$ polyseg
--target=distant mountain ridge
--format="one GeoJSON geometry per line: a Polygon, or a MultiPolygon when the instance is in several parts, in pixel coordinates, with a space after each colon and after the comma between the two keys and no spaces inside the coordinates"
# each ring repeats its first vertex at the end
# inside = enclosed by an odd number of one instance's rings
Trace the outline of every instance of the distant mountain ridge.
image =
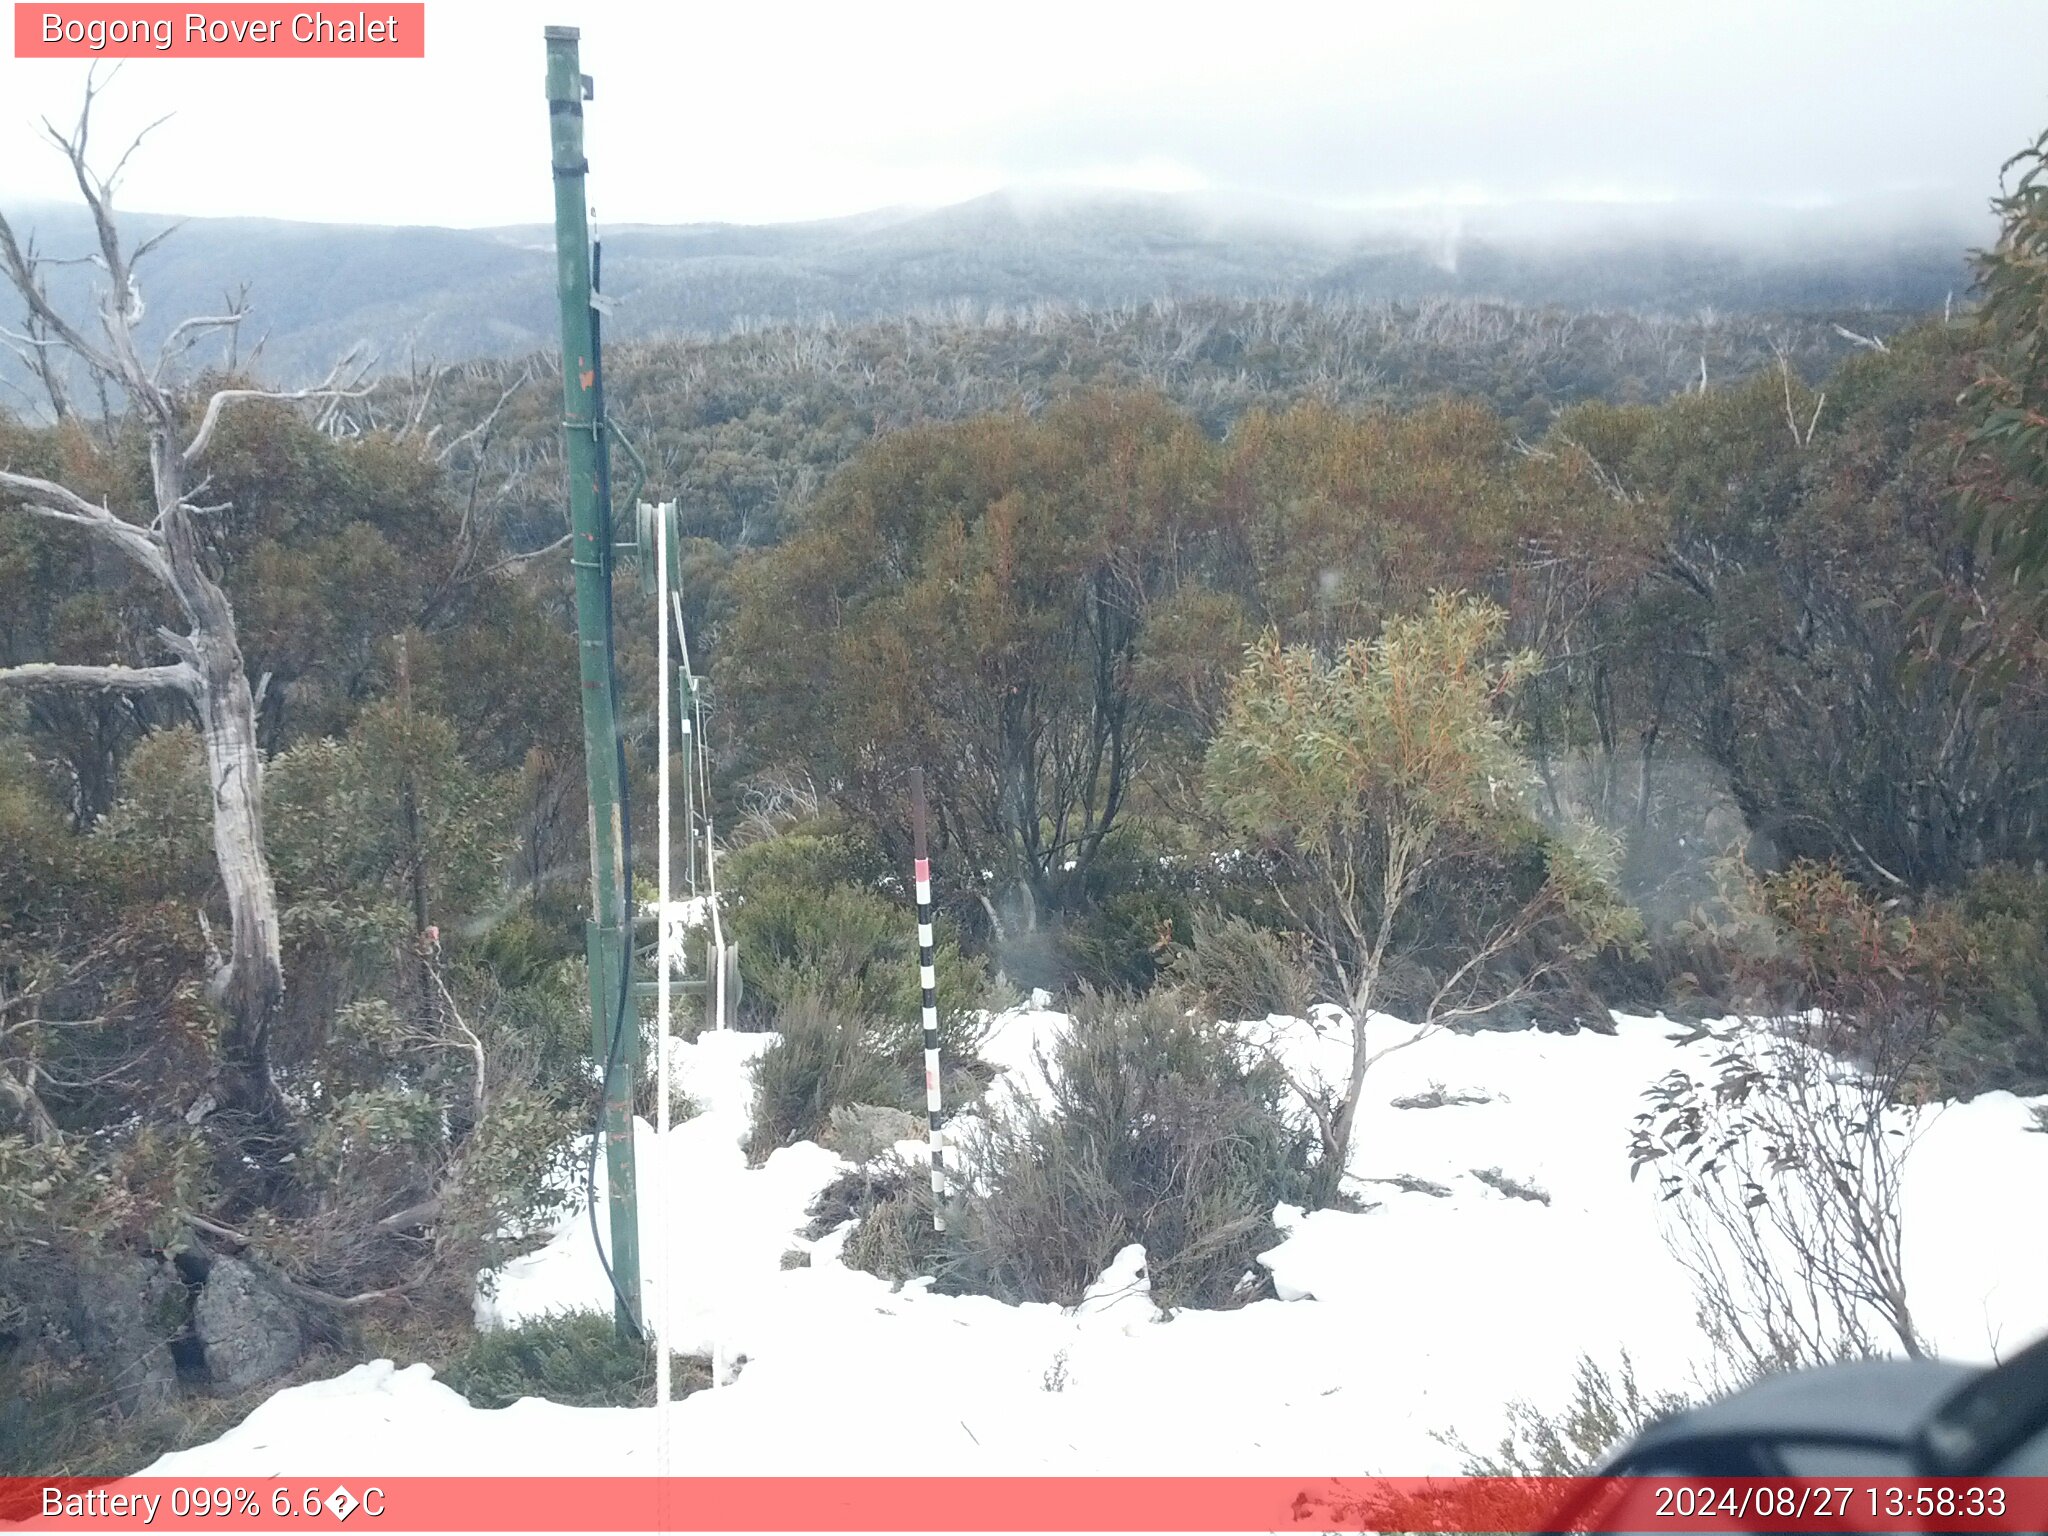
{"type": "MultiPolygon", "coordinates": [[[[625,339],[676,333],[721,334],[743,324],[858,320],[939,309],[962,313],[1048,302],[1093,308],[1167,297],[1301,297],[1340,302],[1413,302],[1447,295],[1584,309],[1819,313],[1933,311],[1968,294],[1967,248],[1991,237],[1991,221],[1909,203],[1807,209],[1555,203],[1305,217],[1295,210],[1160,195],[1003,192],[935,210],[887,210],[795,225],[626,225],[603,230],[605,289],[618,303],[610,334],[625,339]]],[[[246,281],[254,310],[244,349],[263,337],[262,369],[279,379],[302,380],[361,340],[385,366],[515,354],[550,344],[556,327],[552,231],[543,224],[479,230],[312,224],[245,218],[196,218],[149,257],[141,274],[151,327],[207,311],[246,281]]],[[[88,250],[91,228],[81,209],[48,206],[9,210],[19,232],[54,257],[88,250]]],[[[90,268],[52,268],[52,288],[75,299],[90,268]]],[[[160,214],[123,216],[131,240],[176,222],[160,214]]]]}

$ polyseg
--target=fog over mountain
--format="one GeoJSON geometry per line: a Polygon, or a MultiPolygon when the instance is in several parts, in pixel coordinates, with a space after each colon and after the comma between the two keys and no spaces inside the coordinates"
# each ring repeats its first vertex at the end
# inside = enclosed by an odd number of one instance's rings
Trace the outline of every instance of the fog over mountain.
{"type": "MultiPolygon", "coordinates": [[[[1926,312],[1968,298],[1968,250],[1990,238],[1989,214],[1954,202],[1902,197],[1804,207],[1735,202],[1609,203],[1540,202],[1390,207],[1339,212],[1268,199],[1044,189],[998,193],[934,210],[896,209],[806,223],[601,226],[604,287],[617,303],[611,334],[620,339],[679,333],[718,334],[746,324],[849,321],[937,309],[967,317],[1029,304],[1126,305],[1164,297],[1306,297],[1326,301],[1409,303],[1447,295],[1574,308],[1829,314],[1926,312]]],[[[201,218],[190,220],[146,261],[142,275],[151,326],[218,309],[221,296],[247,282],[254,311],[243,354],[261,338],[264,372],[302,380],[360,341],[392,369],[418,361],[514,354],[551,344],[556,325],[551,229],[538,225],[472,230],[201,218]]],[[[77,256],[90,248],[90,227],[79,209],[49,205],[16,210],[17,226],[49,257],[77,256]]],[[[92,267],[53,268],[52,284],[76,301],[92,267]]],[[[127,235],[138,240],[174,221],[162,215],[128,215],[127,235]]]]}

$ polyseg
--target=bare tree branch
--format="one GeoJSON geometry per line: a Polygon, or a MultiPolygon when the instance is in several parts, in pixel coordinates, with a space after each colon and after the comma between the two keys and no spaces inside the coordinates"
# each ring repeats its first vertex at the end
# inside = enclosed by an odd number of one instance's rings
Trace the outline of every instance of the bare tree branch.
{"type": "Polygon", "coordinates": [[[408,1287],[422,1277],[424,1273],[399,1286],[381,1288],[346,1297],[338,1296],[296,1280],[262,1257],[251,1237],[189,1211],[181,1211],[178,1216],[199,1231],[232,1244],[257,1263],[273,1281],[290,1294],[304,1301],[335,1309],[356,1309],[383,1301],[408,1301],[408,1287]]]}
{"type": "Polygon", "coordinates": [[[176,589],[166,550],[156,535],[117,516],[105,504],[94,503],[58,483],[0,469],[0,490],[11,490],[31,499],[18,503],[18,509],[32,515],[85,527],[119,550],[165,586],[176,589]]]}
{"type": "Polygon", "coordinates": [[[207,450],[225,407],[236,402],[254,400],[281,402],[361,398],[371,393],[371,386],[360,382],[361,347],[350,350],[318,385],[294,391],[237,388],[217,391],[210,398],[198,430],[183,451],[182,458],[185,465],[192,465],[202,458],[207,450]],[[347,384],[340,382],[353,371],[357,376],[347,384]]]}
{"type": "Polygon", "coordinates": [[[572,541],[574,534],[564,534],[556,540],[537,549],[506,557],[463,579],[463,585],[480,581],[502,570],[517,568],[561,549],[572,541]]]}
{"type": "MultiPolygon", "coordinates": [[[[166,113],[140,129],[117,161],[113,169],[100,183],[102,195],[110,195],[119,182],[128,161],[147,137],[171,118],[175,113],[166,113]]],[[[174,223],[171,227],[139,245],[130,257],[130,265],[177,228],[178,224],[174,223]]]]}
{"type": "Polygon", "coordinates": [[[72,350],[90,368],[106,376],[119,372],[113,358],[83,336],[52,304],[36,273],[36,263],[32,256],[24,253],[7,218],[0,213],[0,266],[27,306],[33,319],[48,327],[54,338],[72,350]]]}
{"type": "Polygon", "coordinates": [[[189,350],[206,336],[220,330],[237,328],[246,317],[247,309],[238,309],[226,314],[187,318],[173,327],[161,347],[157,364],[152,373],[152,378],[160,378],[165,367],[178,356],[189,350]]]}
{"type": "Polygon", "coordinates": [[[41,663],[28,663],[0,669],[0,687],[37,688],[74,688],[132,693],[171,690],[193,696],[199,685],[199,675],[189,664],[182,662],[141,669],[118,665],[80,665],[41,663]]]}
{"type": "MultiPolygon", "coordinates": [[[[437,461],[445,464],[455,451],[469,441],[488,440],[502,411],[512,398],[532,380],[532,366],[530,362],[501,394],[483,418],[441,447],[436,454],[437,461]]],[[[416,412],[414,418],[416,425],[420,413],[416,412]]],[[[430,382],[428,392],[429,396],[433,386],[430,382]]]]}
{"type": "Polygon", "coordinates": [[[129,256],[129,265],[131,269],[145,257],[182,229],[187,221],[179,219],[139,242],[129,256]]]}
{"type": "Polygon", "coordinates": [[[32,1088],[33,1071],[25,1078],[12,1072],[5,1063],[0,1063],[0,1098],[12,1103],[28,1123],[30,1141],[37,1145],[54,1145],[62,1140],[61,1131],[43,1101],[32,1088]]]}

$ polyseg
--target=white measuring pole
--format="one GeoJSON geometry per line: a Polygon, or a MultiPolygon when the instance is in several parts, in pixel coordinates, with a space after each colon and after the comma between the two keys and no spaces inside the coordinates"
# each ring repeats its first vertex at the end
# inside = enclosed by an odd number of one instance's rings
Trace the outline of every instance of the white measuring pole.
{"type": "Polygon", "coordinates": [[[728,967],[726,942],[723,936],[715,872],[715,851],[710,834],[710,820],[707,812],[706,825],[705,858],[710,895],[715,971],[712,979],[715,999],[714,1013],[716,1029],[722,1032],[727,1028],[726,976],[728,967]]]}
{"type": "Polygon", "coordinates": [[[934,1231],[946,1232],[943,1116],[939,1024],[936,1002],[935,945],[930,869],[927,841],[927,810],[923,768],[911,769],[913,823],[914,889],[917,916],[919,969],[928,1120],[928,1138],[934,1231]]]}
{"type": "Polygon", "coordinates": [[[666,1476],[668,1452],[668,1421],[672,1387],[668,1320],[672,1299],[672,1263],[668,1181],[671,1098],[670,1038],[673,964],[671,908],[670,662],[669,631],[668,504],[656,507],[654,539],[658,597],[657,688],[658,772],[657,1053],[657,1133],[652,1205],[657,1226],[657,1302],[653,1316],[659,1470],[666,1476]]]}

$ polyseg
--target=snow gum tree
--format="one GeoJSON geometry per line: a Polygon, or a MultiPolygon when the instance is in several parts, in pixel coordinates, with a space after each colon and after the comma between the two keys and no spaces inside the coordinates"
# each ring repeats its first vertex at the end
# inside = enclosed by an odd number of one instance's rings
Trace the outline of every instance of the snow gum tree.
{"type": "Polygon", "coordinates": [[[213,847],[229,922],[224,949],[216,943],[207,992],[221,1013],[216,1086],[194,1115],[218,1110],[259,1165],[275,1169],[291,1140],[291,1116],[271,1072],[270,1037],[284,994],[277,898],[264,838],[262,761],[251,685],[232,605],[209,561],[205,519],[226,509],[207,503],[209,453],[225,411],[254,399],[332,399],[352,392],[337,372],[316,388],[286,393],[223,387],[198,398],[176,380],[177,364],[202,339],[236,331],[242,308],[179,321],[152,354],[139,337],[145,309],[135,267],[163,235],[129,246],[121,236],[113,214],[113,188],[128,154],[103,178],[87,158],[93,87],[75,127],[68,135],[50,127],[92,216],[100,281],[96,316],[87,323],[54,300],[35,250],[0,217],[0,268],[28,315],[26,331],[7,334],[41,381],[59,424],[80,422],[70,391],[81,373],[108,407],[101,436],[77,430],[74,472],[47,477],[0,466],[0,510],[73,528],[142,572],[164,596],[176,622],[157,627],[154,642],[166,659],[148,666],[30,663],[0,670],[0,688],[140,694],[179,700],[196,716],[209,774],[213,847]],[[116,403],[127,407],[128,425],[146,440],[146,471],[135,484],[121,462],[116,403]]]}
{"type": "Polygon", "coordinates": [[[1537,663],[1528,653],[1493,659],[1506,624],[1503,610],[1481,599],[1437,593],[1417,615],[1389,618],[1378,639],[1350,641],[1330,656],[1267,636],[1251,648],[1204,764],[1204,790],[1212,810],[1265,863],[1278,903],[1309,941],[1324,1000],[1343,1010],[1349,1068],[1335,1084],[1289,1069],[1321,1136],[1318,1199],[1335,1197],[1355,1130],[1363,1081],[1372,1063],[1453,1023],[1489,1013],[1532,989],[1547,973],[1633,932],[1634,915],[1610,893],[1596,849],[1570,847],[1543,832],[1524,805],[1526,769],[1501,708],[1537,663]],[[1375,1020],[1392,976],[1401,969],[1428,975],[1411,1024],[1375,1020]],[[1448,896],[1466,909],[1465,940],[1447,955],[1429,918],[1448,896]]]}

